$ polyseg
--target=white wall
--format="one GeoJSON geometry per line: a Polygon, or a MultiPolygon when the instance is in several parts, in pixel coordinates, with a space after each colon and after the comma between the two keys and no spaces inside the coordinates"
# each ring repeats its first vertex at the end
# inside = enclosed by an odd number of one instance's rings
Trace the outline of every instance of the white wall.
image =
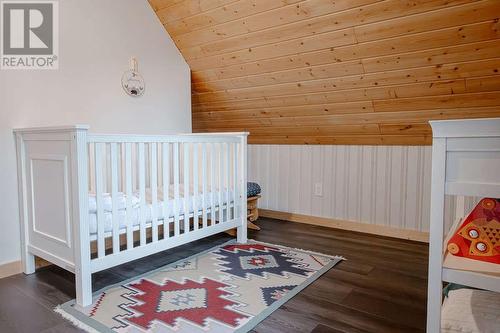
{"type": "Polygon", "coordinates": [[[15,150],[12,128],[20,127],[72,124],[78,123],[89,124],[92,132],[137,133],[154,133],[191,132],[190,72],[188,66],[158,20],[146,0],[59,0],[60,29],[59,50],[59,70],[37,71],[0,71],[0,264],[20,259],[15,150]],[[128,69],[130,56],[137,56],[140,70],[146,82],[146,93],[140,98],[129,97],[122,90],[120,81],[123,71],[128,69]]]}
{"type": "Polygon", "coordinates": [[[328,218],[361,222],[422,231],[427,231],[429,226],[429,210],[431,151],[430,147],[394,146],[333,146],[329,145],[319,146],[297,145],[250,145],[249,150],[249,180],[256,180],[263,187],[263,196],[259,203],[260,207],[274,210],[328,218]],[[314,196],[314,183],[321,183],[323,187],[323,196],[314,196]]]}
{"type": "MultiPolygon", "coordinates": [[[[429,232],[431,169],[432,158],[430,146],[359,146],[325,145],[321,146],[301,145],[249,145],[248,180],[259,182],[263,191],[259,207],[271,210],[380,225],[401,229],[406,229],[429,232]],[[316,196],[314,191],[315,183],[322,183],[323,196],[316,196]]],[[[445,215],[446,231],[455,219],[455,211],[456,197],[447,196],[445,202],[445,215]]],[[[465,197],[466,213],[470,212],[481,198],[475,197],[465,197]]]]}

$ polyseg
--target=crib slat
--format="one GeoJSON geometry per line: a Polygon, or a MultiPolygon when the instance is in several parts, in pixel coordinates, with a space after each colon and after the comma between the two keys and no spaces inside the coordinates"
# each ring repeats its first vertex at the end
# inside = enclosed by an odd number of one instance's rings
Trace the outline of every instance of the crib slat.
{"type": "Polygon", "coordinates": [[[133,195],[132,184],[132,143],[125,143],[125,180],[126,202],[126,213],[127,235],[127,249],[133,249],[133,223],[132,219],[133,214],[132,209],[132,199],[133,195]]]}
{"type": "Polygon", "coordinates": [[[139,184],[140,206],[140,245],[142,246],[146,244],[146,207],[145,180],[145,176],[146,172],[145,167],[145,145],[142,141],[138,145],[138,160],[139,184]]]}
{"type": "Polygon", "coordinates": [[[225,161],[226,165],[225,170],[226,179],[225,183],[226,189],[225,197],[226,211],[226,221],[230,220],[230,196],[229,198],[230,192],[230,179],[231,175],[230,168],[230,160],[231,154],[230,147],[231,147],[229,143],[226,143],[225,154],[225,161]]]}
{"type": "Polygon", "coordinates": [[[180,195],[179,192],[179,177],[180,179],[179,172],[179,143],[175,142],[174,144],[174,152],[173,150],[174,158],[173,164],[174,170],[174,205],[173,203],[174,211],[174,236],[178,236],[180,233],[179,200],[180,195]]]}
{"type": "Polygon", "coordinates": [[[119,190],[123,193],[125,193],[125,185],[126,181],[125,174],[125,162],[126,164],[125,157],[125,144],[121,142],[118,146],[118,170],[119,186],[119,190]]]}
{"type": "Polygon", "coordinates": [[[118,214],[118,182],[119,184],[118,175],[118,164],[117,147],[117,143],[110,143],[111,174],[111,185],[112,207],[112,239],[113,253],[118,253],[120,250],[120,243],[119,238],[120,224],[118,214]]]}
{"type": "Polygon", "coordinates": [[[202,192],[201,196],[202,206],[202,222],[203,228],[207,228],[207,205],[206,201],[207,187],[207,166],[208,168],[207,161],[207,145],[204,143],[202,143],[202,192]]]}
{"type": "Polygon", "coordinates": [[[169,147],[169,143],[162,143],[162,165],[163,197],[163,213],[164,221],[163,219],[164,231],[164,239],[170,236],[169,219],[168,203],[169,201],[170,176],[169,147]]]}
{"type": "Polygon", "coordinates": [[[184,154],[183,158],[184,169],[183,173],[184,177],[184,195],[183,199],[184,211],[184,233],[189,232],[189,201],[190,195],[189,174],[190,170],[189,159],[189,149],[190,145],[188,143],[184,143],[184,154]]]}
{"type": "Polygon", "coordinates": [[[96,191],[96,197],[97,219],[97,248],[98,252],[97,254],[99,258],[104,256],[105,254],[104,226],[105,222],[104,210],[103,195],[104,190],[103,169],[102,157],[103,153],[105,147],[103,143],[96,143],[95,150],[95,179],[96,183],[95,187],[96,191]]]}
{"type": "Polygon", "coordinates": [[[219,223],[220,223],[224,222],[223,199],[223,192],[224,166],[223,157],[224,159],[223,144],[219,142],[219,151],[218,158],[219,156],[218,170],[219,174],[218,179],[218,215],[219,223]]]}
{"type": "Polygon", "coordinates": [[[193,161],[192,165],[193,169],[193,218],[194,230],[198,230],[199,224],[198,213],[198,176],[199,172],[198,153],[198,143],[194,143],[193,146],[193,161]]]}
{"type": "Polygon", "coordinates": [[[210,152],[210,175],[211,173],[210,181],[211,185],[210,188],[211,208],[210,217],[211,221],[210,226],[214,225],[216,222],[215,209],[216,211],[215,204],[215,196],[216,192],[215,185],[215,144],[212,143],[210,146],[211,147],[210,152]]]}
{"type": "Polygon", "coordinates": [[[88,146],[88,157],[89,155],[88,162],[88,169],[89,171],[88,176],[89,186],[90,192],[95,192],[95,144],[93,143],[89,143],[88,146]]]}
{"type": "Polygon", "coordinates": [[[232,144],[233,148],[233,154],[232,158],[233,164],[233,219],[236,219],[238,216],[236,201],[236,197],[238,188],[238,159],[237,144],[232,144]]]}
{"type": "Polygon", "coordinates": [[[158,203],[157,180],[157,143],[150,143],[151,147],[150,176],[150,180],[152,196],[152,209],[151,207],[152,213],[152,241],[154,242],[158,241],[158,219],[157,221],[158,216],[157,211],[158,203]]]}

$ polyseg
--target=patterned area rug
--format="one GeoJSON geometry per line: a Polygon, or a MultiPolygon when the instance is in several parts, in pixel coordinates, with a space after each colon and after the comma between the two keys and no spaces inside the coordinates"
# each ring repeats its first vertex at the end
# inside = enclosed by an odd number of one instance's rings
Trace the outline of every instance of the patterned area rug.
{"type": "Polygon", "coordinates": [[[94,295],[94,304],[85,308],[76,307],[74,300],[57,307],[56,311],[79,327],[89,332],[181,332],[185,333],[210,332],[247,332],[287,301],[331,268],[343,258],[249,240],[248,244],[238,244],[232,241],[191,257],[166,266],[141,276],[101,290],[94,295]]]}

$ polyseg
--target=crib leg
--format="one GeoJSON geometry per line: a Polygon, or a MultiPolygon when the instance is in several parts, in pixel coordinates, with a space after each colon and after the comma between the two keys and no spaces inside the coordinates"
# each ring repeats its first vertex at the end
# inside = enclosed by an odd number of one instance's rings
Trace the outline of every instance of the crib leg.
{"type": "Polygon", "coordinates": [[[245,225],[237,227],[237,242],[242,244],[247,243],[247,227],[245,222],[245,225]]]}
{"type": "Polygon", "coordinates": [[[87,273],[88,274],[82,274],[84,273],[80,270],[75,271],[76,293],[76,302],[79,306],[84,307],[92,304],[92,287],[91,278],[92,280],[91,274],[87,273]]]}
{"type": "Polygon", "coordinates": [[[26,250],[25,249],[25,253],[23,255],[23,270],[25,274],[32,274],[34,273],[36,269],[35,260],[35,256],[26,250]]]}

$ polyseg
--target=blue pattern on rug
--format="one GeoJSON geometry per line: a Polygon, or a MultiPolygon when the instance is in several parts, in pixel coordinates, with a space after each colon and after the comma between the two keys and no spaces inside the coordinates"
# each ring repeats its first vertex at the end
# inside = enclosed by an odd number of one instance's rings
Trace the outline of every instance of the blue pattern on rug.
{"type": "Polygon", "coordinates": [[[288,286],[271,287],[267,287],[261,288],[263,295],[262,294],[263,299],[267,306],[269,306],[273,303],[280,299],[285,295],[291,290],[297,286],[295,285],[286,285],[288,286]]]}
{"type": "Polygon", "coordinates": [[[243,278],[247,278],[249,273],[264,277],[264,274],[274,274],[284,276],[288,273],[296,274],[307,277],[311,273],[310,269],[304,267],[303,263],[295,258],[291,258],[285,253],[276,249],[267,248],[266,251],[258,250],[253,250],[251,255],[246,251],[239,251],[235,252],[222,249],[215,253],[220,254],[219,262],[223,272],[243,278]]]}

